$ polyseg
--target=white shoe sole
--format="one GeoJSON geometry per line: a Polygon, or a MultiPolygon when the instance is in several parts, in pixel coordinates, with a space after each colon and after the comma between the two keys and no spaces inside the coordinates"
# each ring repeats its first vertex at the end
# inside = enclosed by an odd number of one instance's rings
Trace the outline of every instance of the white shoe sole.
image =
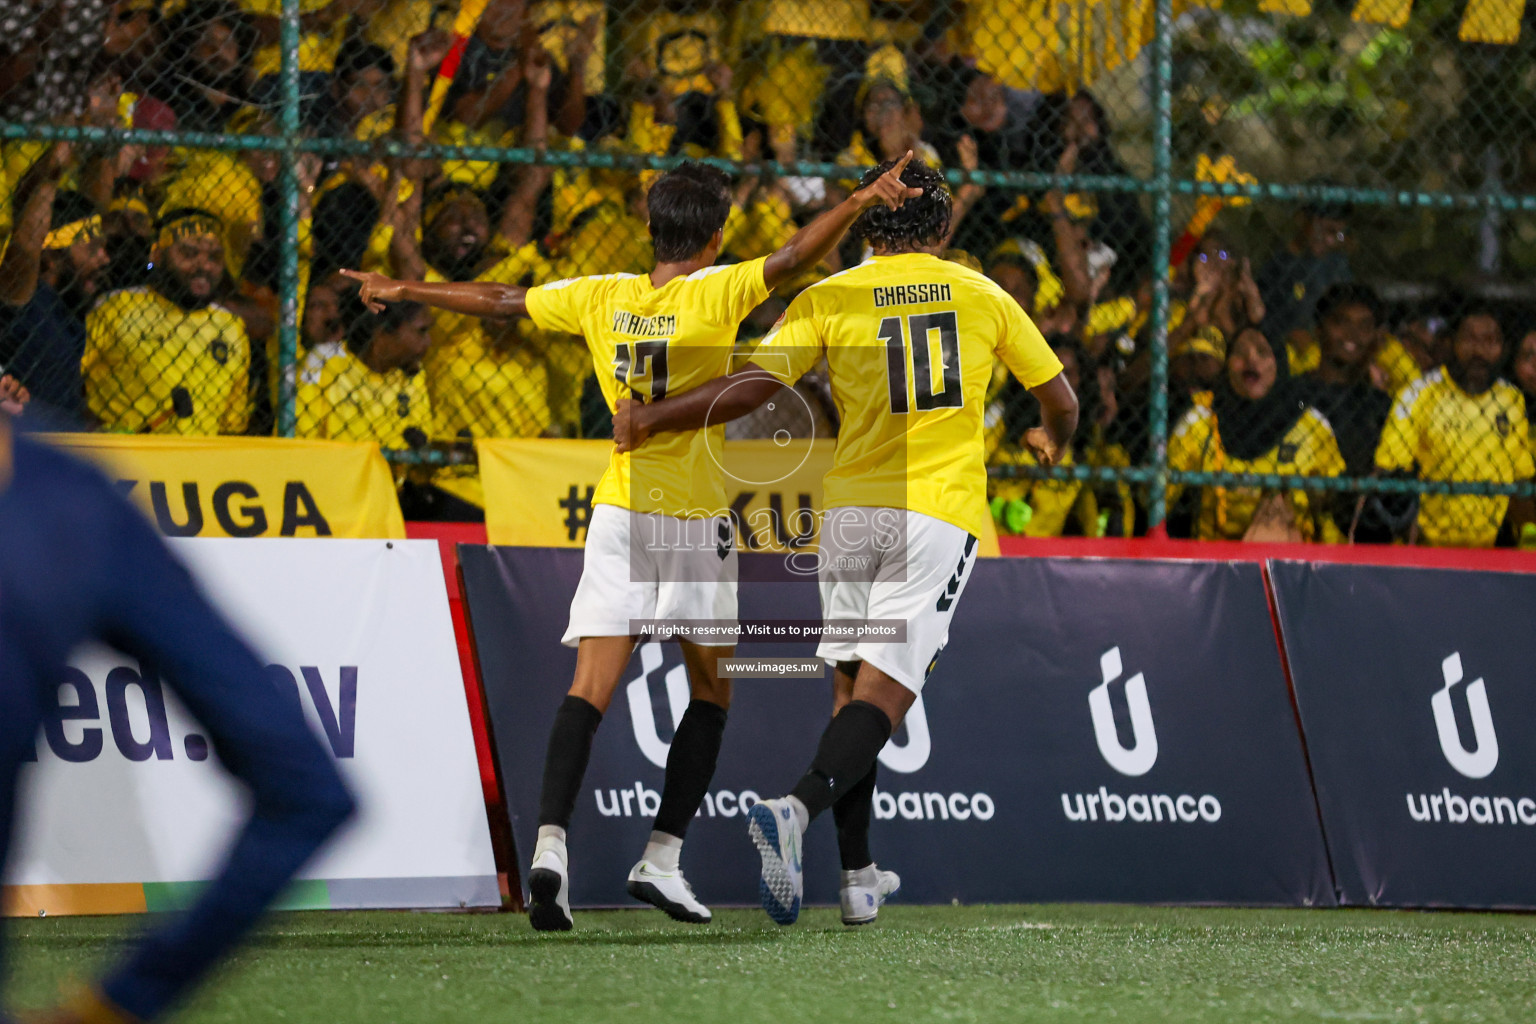
{"type": "Polygon", "coordinates": [[[876,897],[877,901],[874,910],[866,916],[854,917],[842,916],[842,923],[847,926],[860,926],[872,923],[878,918],[879,912],[887,900],[900,892],[899,877],[896,885],[890,892],[880,895],[877,890],[876,897]]]}
{"type": "Polygon", "coordinates": [[[648,904],[662,911],[674,920],[687,923],[702,924],[710,923],[712,917],[706,914],[702,915],[679,902],[670,899],[653,883],[632,878],[627,883],[627,891],[631,897],[648,904]]]}

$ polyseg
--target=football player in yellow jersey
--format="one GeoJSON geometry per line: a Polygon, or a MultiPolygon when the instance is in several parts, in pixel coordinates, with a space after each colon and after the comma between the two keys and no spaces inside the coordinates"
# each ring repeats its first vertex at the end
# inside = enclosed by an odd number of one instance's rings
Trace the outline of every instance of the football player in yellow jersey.
{"type": "Polygon", "coordinates": [[[211,299],[224,271],[223,224],[204,211],[186,208],[164,215],[154,253],[154,266],[148,286],[120,290],[106,295],[86,318],[87,344],[82,365],[88,409],[107,430],[202,435],[244,433],[250,417],[250,345],[242,319],[211,299]]]}
{"type": "MultiPolygon", "coordinates": [[[[1376,467],[1387,472],[1413,472],[1423,480],[1485,481],[1504,484],[1530,481],[1536,471],[1530,446],[1526,404],[1521,390],[1498,376],[1505,361],[1504,337],[1495,310],[1474,303],[1463,308],[1454,325],[1451,358],[1406,388],[1397,397],[1376,451],[1376,467]]],[[[1536,516],[1531,500],[1499,496],[1426,494],[1420,497],[1417,525],[1421,543],[1436,546],[1491,547],[1507,515],[1517,537],[1536,516]]]]}
{"type": "Polygon", "coordinates": [[[916,160],[903,168],[887,163],[865,174],[861,187],[887,172],[921,193],[898,208],[871,207],[853,229],[873,249],[873,258],[808,288],[798,296],[743,370],[662,402],[621,402],[614,418],[618,451],[642,451],[666,431],[714,430],[766,402],[825,358],[841,423],[833,467],[826,476],[819,570],[824,619],[903,621],[906,640],[897,644],[824,640],[817,655],[833,665],[836,711],[807,773],[787,797],[755,805],[749,813],[751,833],[762,856],[762,903],[775,922],[790,924],[798,917],[801,895],[800,839],[811,818],[833,807],[843,865],[842,904],[845,924],[867,924],[899,881],[876,868],[868,852],[867,834],[877,755],[919,694],[947,637],[948,624],[970,574],[987,510],[982,406],[997,357],[1041,403],[1043,425],[1027,431],[1024,441],[1042,465],[1053,465],[1076,429],[1078,404],[1058,359],[1018,303],[984,275],[939,257],[951,221],[952,201],[941,173],[916,160]]]}
{"type": "MultiPolygon", "coordinates": [[[[712,168],[686,162],[651,186],[647,207],[657,266],[647,275],[613,274],[564,280],[533,288],[487,282],[399,282],[378,275],[347,272],[362,283],[361,298],[375,309],[385,302],[416,301],[474,317],[528,317],[541,329],[583,334],[610,410],[622,393],[652,401],[708,382],[727,371],[739,324],[774,288],[813,267],[834,247],[861,212],[875,204],[898,205],[918,190],[902,185],[898,170],[874,178],[845,202],[818,217],[773,254],[747,263],[715,267],[731,202],[728,178],[712,168]]],[[[708,432],[718,448],[724,428],[675,433],[613,456],[594,496],[581,577],[563,643],[577,647],[576,677],[551,731],[541,799],[539,837],[528,878],[531,922],[538,931],[571,929],[566,833],[585,771],[593,736],[637,644],[631,623],[641,619],[666,620],[709,619],[734,631],[736,616],[736,555],[721,469],[710,453],[708,432]]],[[[670,748],[663,791],[650,843],[629,877],[629,893],[680,920],[703,923],[712,915],[686,884],[678,865],[682,840],[712,778],[730,697],[729,682],[718,677],[717,660],[734,652],[733,642],[725,636],[681,641],[693,696],[670,748]]]]}

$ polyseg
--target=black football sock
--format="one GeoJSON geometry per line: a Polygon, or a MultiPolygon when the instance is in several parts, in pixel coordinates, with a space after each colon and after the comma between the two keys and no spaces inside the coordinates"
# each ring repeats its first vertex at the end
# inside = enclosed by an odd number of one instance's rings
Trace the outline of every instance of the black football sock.
{"type": "Polygon", "coordinates": [[[539,825],[568,829],[589,759],[594,734],[603,716],[597,708],[582,698],[568,694],[558,709],[550,734],[542,783],[539,817],[539,825]]]}
{"type": "Polygon", "coordinates": [[[799,800],[812,820],[860,783],[875,764],[879,753],[891,735],[892,725],[886,713],[874,704],[854,699],[835,716],[823,734],[811,768],[789,794],[799,800]]]}
{"type": "Polygon", "coordinates": [[[714,774],[727,718],[726,709],[710,701],[694,699],[690,703],[675,732],[667,760],[663,792],[653,828],[681,839],[702,802],[714,774]]]}
{"type": "Polygon", "coordinates": [[[870,819],[878,769],[878,760],[866,775],[853,787],[833,804],[832,810],[836,826],[842,871],[855,871],[874,863],[869,848],[870,819]]]}

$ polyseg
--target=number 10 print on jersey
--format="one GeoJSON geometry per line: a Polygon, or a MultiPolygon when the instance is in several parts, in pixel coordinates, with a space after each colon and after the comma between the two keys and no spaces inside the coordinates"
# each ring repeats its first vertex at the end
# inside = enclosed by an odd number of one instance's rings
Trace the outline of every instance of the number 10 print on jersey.
{"type": "Polygon", "coordinates": [[[881,321],[879,337],[886,343],[888,377],[892,414],[903,414],[909,411],[908,388],[908,363],[910,358],[916,410],[920,411],[962,407],[960,351],[957,315],[954,311],[935,312],[886,317],[881,321]],[[941,383],[935,391],[933,342],[935,334],[938,342],[938,367],[941,383]],[[910,350],[905,342],[910,338],[910,350]]]}

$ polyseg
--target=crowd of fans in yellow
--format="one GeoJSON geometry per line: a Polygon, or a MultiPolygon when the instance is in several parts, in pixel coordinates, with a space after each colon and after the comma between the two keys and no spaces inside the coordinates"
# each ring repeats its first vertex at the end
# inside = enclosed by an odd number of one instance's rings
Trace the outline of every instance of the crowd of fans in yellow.
{"type": "MultiPolygon", "coordinates": [[[[376,269],[402,278],[540,283],[572,276],[650,270],[644,194],[654,174],[623,169],[625,155],[711,157],[743,162],[821,160],[850,170],[829,178],[742,171],[722,258],[746,261],[776,249],[808,218],[846,194],[859,169],[908,151],[941,168],[1123,175],[1107,114],[1091,93],[1014,90],[981,69],[1027,43],[987,0],[639,0],[618,19],[602,0],[492,0],[466,43],[452,46],[452,9],[422,0],[303,0],[299,55],[302,128],[309,137],[370,142],[385,139],[599,154],[609,166],[386,159],[364,145],[357,155],[304,154],[299,163],[299,289],[289,312],[280,296],[281,164],[272,147],[201,149],[8,142],[0,155],[0,369],[29,390],[40,416],[124,433],[271,434],[278,402],[278,322],[298,319],[297,435],[375,441],[394,450],[458,444],[477,438],[606,435],[606,414],[581,340],[402,304],[376,314],[363,309],[342,268],[376,269]],[[434,105],[432,83],[451,82],[434,105]]],[[[1298,212],[1291,242],[1257,266],[1199,210],[1171,267],[1167,457],[1175,471],[1517,482],[1533,477],[1526,397],[1536,393],[1536,336],[1506,310],[1477,303],[1390,310],[1351,272],[1348,207],[1314,205],[1298,212]]],[[[956,186],[950,257],[980,267],[1034,316],[1062,360],[1086,412],[1067,464],[1119,469],[1150,459],[1151,229],[1137,193],[956,186]]],[[[277,0],[75,0],[56,21],[21,18],[0,41],[0,119],[274,136],[282,97],[277,0]]],[[[1260,486],[1169,488],[1170,530],[1204,538],[1389,541],[1481,546],[1532,539],[1536,509],[1504,497],[1390,495],[1260,486]]],[[[1147,488],[1121,479],[1035,480],[1005,472],[992,486],[993,516],[1004,533],[1132,536],[1146,528],[1147,488]]],[[[992,465],[1028,467],[1019,437],[1035,421],[1032,400],[999,372],[986,415],[992,465]]],[[[854,244],[756,310],[743,329],[743,345],[767,330],[796,291],[863,258],[854,244]]],[[[432,487],[473,504],[472,472],[452,468],[431,474],[432,487]]]]}

